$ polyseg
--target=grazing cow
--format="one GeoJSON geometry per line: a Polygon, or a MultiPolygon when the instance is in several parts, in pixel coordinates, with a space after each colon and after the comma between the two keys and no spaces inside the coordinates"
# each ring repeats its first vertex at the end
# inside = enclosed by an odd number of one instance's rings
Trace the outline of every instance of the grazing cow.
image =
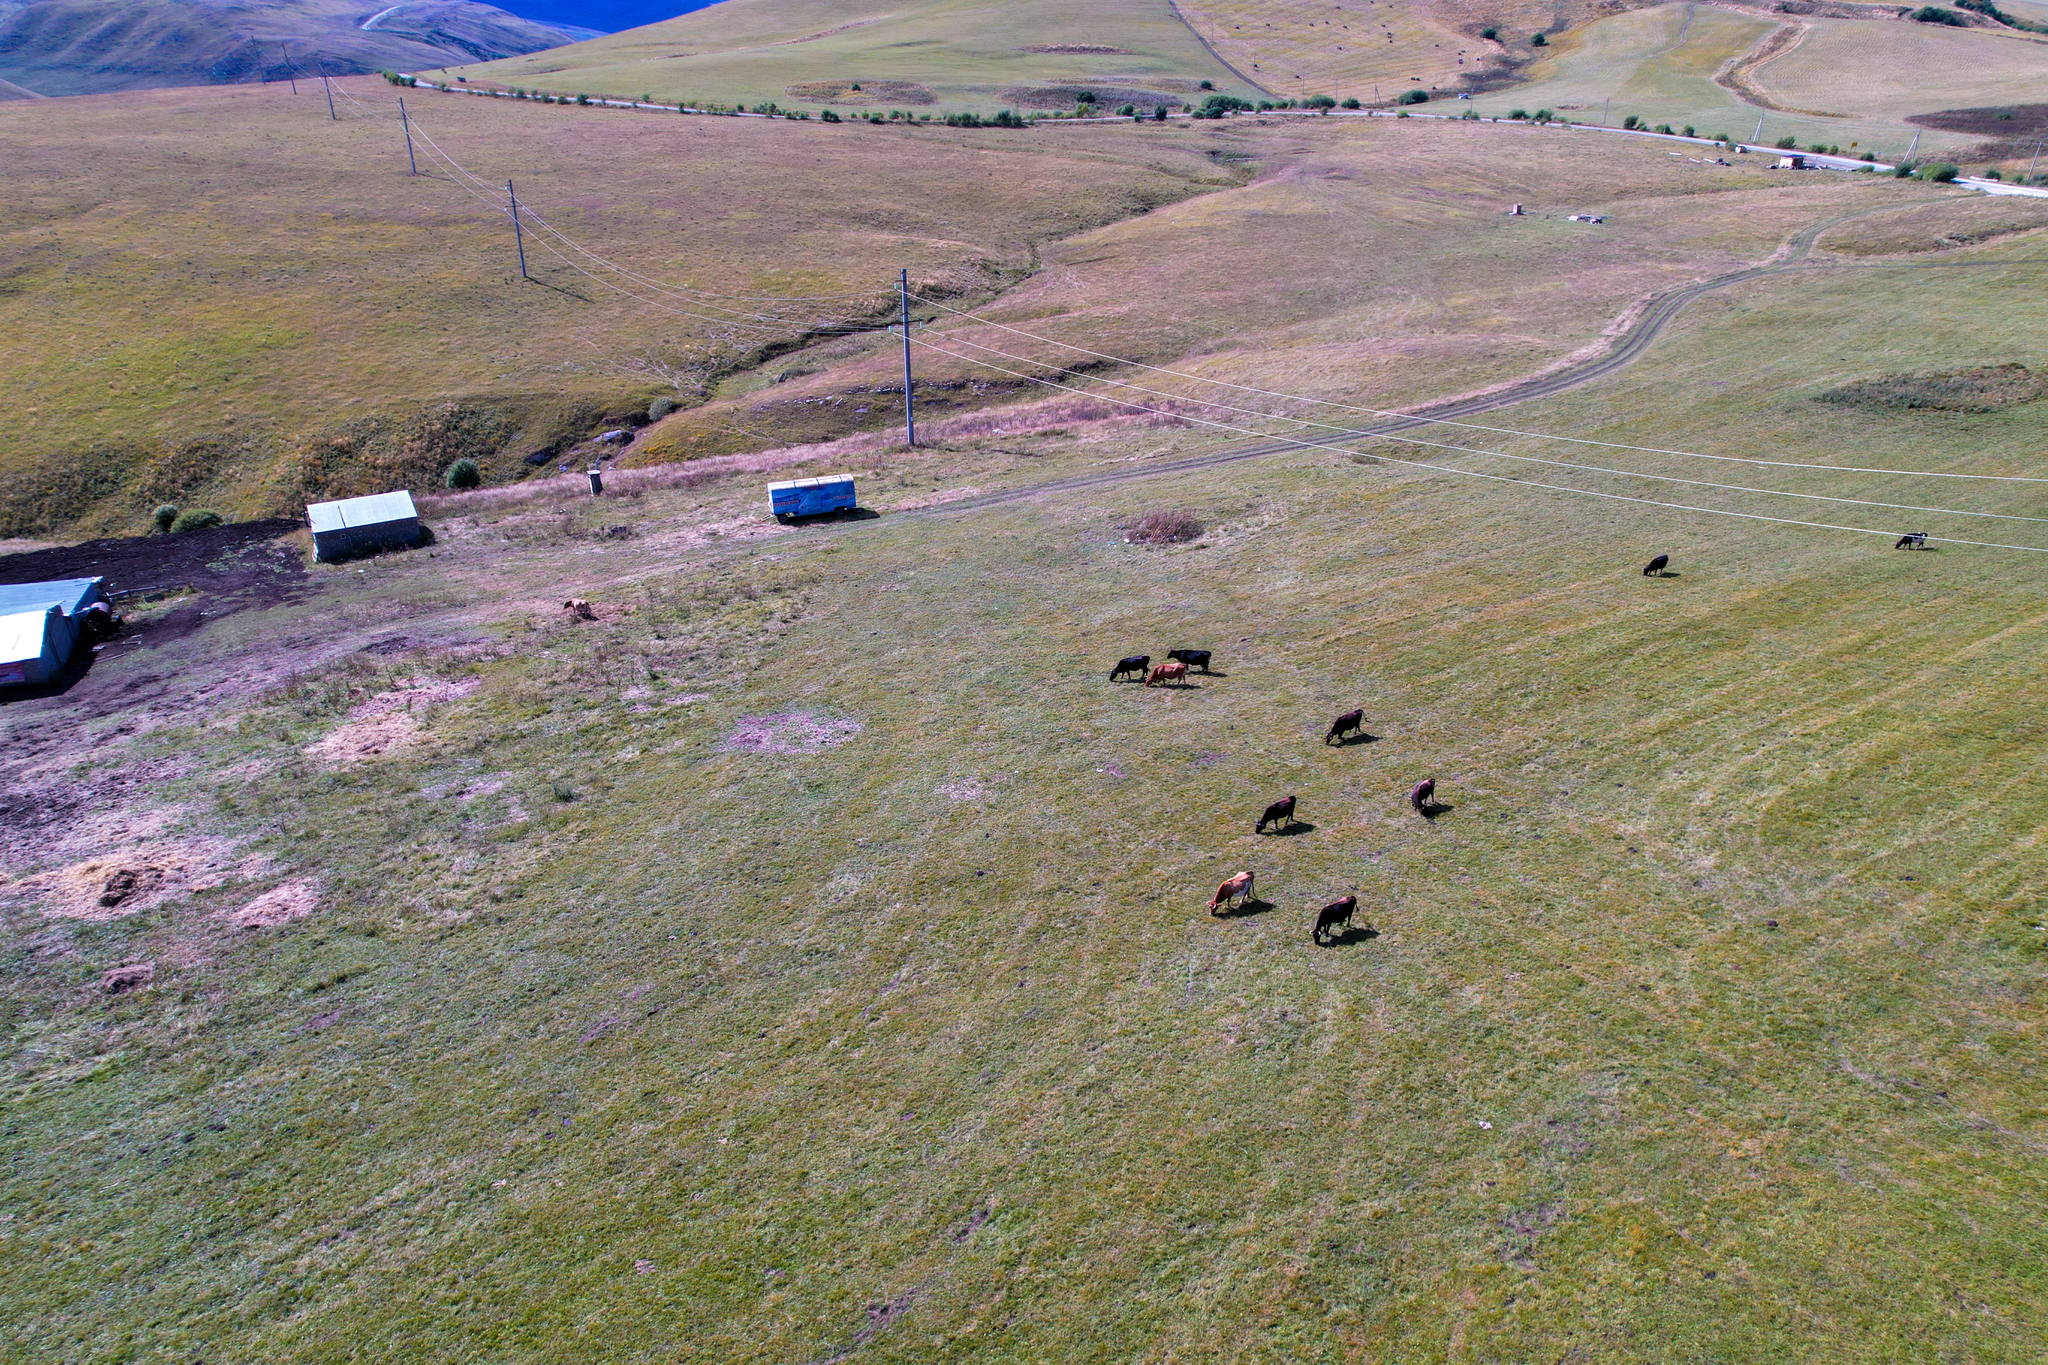
{"type": "Polygon", "coordinates": [[[1902,535],[1895,545],[1895,549],[1914,548],[1918,549],[1925,548],[1929,533],[1921,532],[1910,532],[1902,535]]]}
{"type": "Polygon", "coordinates": [[[1150,666],[1150,655],[1139,655],[1137,656],[1127,656],[1119,660],[1110,675],[1110,680],[1114,681],[1128,674],[1134,674],[1142,679],[1146,674],[1150,666]]]}
{"type": "Polygon", "coordinates": [[[1285,829],[1293,822],[1296,806],[1296,795],[1290,795],[1269,805],[1255,825],[1255,834],[1262,832],[1265,826],[1270,822],[1277,829],[1285,829]]]}
{"type": "Polygon", "coordinates": [[[1320,945],[1329,932],[1341,926],[1348,928],[1358,902],[1355,893],[1320,908],[1312,932],[1312,940],[1320,945]]]}
{"type": "Polygon", "coordinates": [[[1352,710],[1337,717],[1326,734],[1324,743],[1329,744],[1334,738],[1342,746],[1347,735],[1362,731],[1363,712],[1362,708],[1352,710]]]}
{"type": "Polygon", "coordinates": [[[1253,896],[1254,873],[1247,869],[1221,883],[1207,908],[1213,916],[1219,907],[1228,905],[1234,901],[1238,903],[1249,901],[1253,896]]]}
{"type": "Polygon", "coordinates": [[[1205,673],[1210,672],[1211,650],[1173,649],[1166,655],[1169,659],[1181,662],[1191,669],[1199,669],[1205,673]]]}
{"type": "Polygon", "coordinates": [[[1412,808],[1418,813],[1427,816],[1434,797],[1435,783],[1432,777],[1418,783],[1410,792],[1409,799],[1412,808]]]}
{"type": "Polygon", "coordinates": [[[1165,682],[1175,682],[1184,681],[1187,673],[1187,664],[1176,661],[1161,664],[1152,668],[1146,679],[1146,686],[1150,687],[1165,682]]]}
{"type": "Polygon", "coordinates": [[[1669,565],[1669,555],[1660,553],[1651,560],[1642,571],[1644,576],[1651,576],[1659,574],[1669,565]]]}
{"type": "Polygon", "coordinates": [[[589,602],[583,599],[569,599],[563,604],[565,613],[572,619],[589,620],[597,620],[594,610],[589,602]]]}

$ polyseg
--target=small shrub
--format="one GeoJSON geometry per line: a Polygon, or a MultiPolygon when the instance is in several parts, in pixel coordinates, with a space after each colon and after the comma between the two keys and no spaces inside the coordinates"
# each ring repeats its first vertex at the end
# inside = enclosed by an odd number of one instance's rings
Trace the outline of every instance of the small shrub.
{"type": "Polygon", "coordinates": [[[1428,92],[1418,89],[1410,89],[1402,93],[1397,99],[1396,103],[1400,105],[1412,105],[1427,102],[1430,98],[1428,92]]]}
{"type": "Polygon", "coordinates": [[[1093,91],[1085,90],[1077,91],[1076,100],[1077,104],[1092,104],[1096,102],[1096,96],[1093,91]]]}
{"type": "Polygon", "coordinates": [[[1199,89],[1206,91],[1212,90],[1215,88],[1211,80],[1204,79],[1199,84],[1199,89]]]}
{"type": "Polygon", "coordinates": [[[573,802],[576,798],[576,793],[573,787],[568,781],[556,780],[551,783],[554,798],[559,802],[573,802]]]}
{"type": "Polygon", "coordinates": [[[152,525],[158,534],[168,534],[179,515],[180,510],[176,505],[167,503],[157,506],[152,515],[152,525]]]}
{"type": "Polygon", "coordinates": [[[1165,105],[1156,105],[1152,116],[1155,121],[1165,121],[1168,116],[1168,111],[1165,105]]]}
{"type": "Polygon", "coordinates": [[[648,421],[657,422],[676,410],[678,406],[676,401],[667,397],[654,399],[650,404],[648,410],[648,421]]]}
{"type": "Polygon", "coordinates": [[[1176,509],[1161,509],[1146,513],[1127,526],[1127,539],[1130,543],[1159,545],[1189,542],[1200,537],[1205,529],[1201,521],[1188,511],[1176,509]]]}
{"type": "Polygon", "coordinates": [[[1861,155],[1861,160],[1865,162],[1874,162],[1876,159],[1874,153],[1870,151],[1864,151],[1861,155]]]}
{"type": "Polygon", "coordinates": [[[1621,126],[1625,130],[1633,131],[1641,128],[1641,122],[1637,116],[1630,114],[1625,117],[1621,126]]]}
{"type": "Polygon", "coordinates": [[[828,108],[823,110],[820,115],[821,122],[829,123],[838,123],[842,121],[838,115],[828,108]]]}
{"type": "Polygon", "coordinates": [[[1547,123],[1553,121],[1555,117],[1553,110],[1545,108],[1534,112],[1533,121],[1540,123],[1547,123]]]}
{"type": "Polygon", "coordinates": [[[1796,149],[1797,145],[1796,138],[1789,136],[1779,139],[1774,145],[1777,148],[1783,150],[1791,150],[1796,149]]]}
{"type": "Polygon", "coordinates": [[[1266,100],[1260,100],[1257,105],[1258,111],[1263,112],[1274,110],[1276,106],[1272,101],[1266,100]]]}
{"type": "Polygon", "coordinates": [[[171,532],[178,533],[222,525],[224,520],[219,513],[206,509],[191,509],[178,514],[170,527],[171,532]]]}
{"type": "Polygon", "coordinates": [[[1498,28],[1490,26],[1482,29],[1479,36],[1483,39],[1489,41],[1494,41],[1498,40],[1498,28]]]}
{"type": "Polygon", "coordinates": [[[1305,107],[1321,111],[1326,111],[1335,107],[1338,103],[1333,97],[1323,94],[1319,94],[1310,97],[1303,102],[1305,107]]]}
{"type": "Polygon", "coordinates": [[[444,485],[451,490],[476,488],[482,485],[481,469],[473,459],[461,458],[450,464],[444,474],[444,485]]]}
{"type": "Polygon", "coordinates": [[[1909,162],[1901,162],[1893,167],[1892,175],[1897,178],[1908,178],[1914,173],[1914,165],[1909,162]]]}
{"type": "Polygon", "coordinates": [[[855,82],[850,85],[850,91],[860,91],[862,88],[858,82],[855,82]]]}
{"type": "Polygon", "coordinates": [[[2000,171],[1995,168],[1986,169],[1982,174],[1982,178],[1993,181],[2002,181],[2002,176],[2000,171]]]}
{"type": "Polygon", "coordinates": [[[1132,117],[1136,115],[1136,109],[1134,104],[1126,103],[1120,107],[1117,111],[1119,115],[1127,117],[1132,117]]]}
{"type": "Polygon", "coordinates": [[[1674,132],[1673,126],[1667,123],[1657,125],[1655,132],[1660,135],[1672,135],[1674,132]]]}
{"type": "Polygon", "coordinates": [[[1529,115],[1527,110],[1523,109],[1512,109],[1507,116],[1512,121],[1524,121],[1528,119],[1529,115]]]}
{"type": "Polygon", "coordinates": [[[1943,163],[1925,168],[1921,173],[1922,178],[1934,183],[1949,183],[1954,181],[1960,172],[1958,167],[1951,164],[1943,163]]]}
{"type": "Polygon", "coordinates": [[[1730,135],[1724,132],[1712,135],[1712,140],[1731,148],[1734,146],[1734,141],[1730,135]]]}
{"type": "Polygon", "coordinates": [[[591,98],[586,94],[579,93],[575,99],[575,103],[579,106],[588,106],[591,102],[591,98]]]}
{"type": "Polygon", "coordinates": [[[1548,45],[1546,36],[1540,32],[1533,35],[1530,41],[1532,47],[1543,47],[1548,45]]]}
{"type": "Polygon", "coordinates": [[[1693,138],[1697,137],[1696,128],[1692,125],[1685,125],[1682,130],[1682,136],[1689,138],[1693,138]]]}
{"type": "Polygon", "coordinates": [[[1348,97],[1341,102],[1341,107],[1348,110],[1358,110],[1361,106],[1361,102],[1355,97],[1348,97]]]}
{"type": "Polygon", "coordinates": [[[1914,11],[1910,17],[1914,22],[1962,27],[1969,23],[1963,16],[1954,10],[1930,5],[1926,5],[1914,11]]]}

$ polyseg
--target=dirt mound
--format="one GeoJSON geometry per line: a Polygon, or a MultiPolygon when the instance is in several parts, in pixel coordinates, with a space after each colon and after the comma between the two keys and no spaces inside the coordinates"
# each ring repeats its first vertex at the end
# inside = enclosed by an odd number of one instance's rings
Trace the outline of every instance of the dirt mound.
{"type": "Polygon", "coordinates": [[[332,766],[344,766],[405,749],[417,741],[424,729],[414,711],[463,697],[476,689],[477,681],[418,680],[413,684],[375,695],[354,710],[347,721],[303,750],[308,756],[332,766]]]}
{"type": "Polygon", "coordinates": [[[931,105],[937,103],[936,97],[928,87],[915,82],[888,80],[857,81],[848,79],[805,82],[786,86],[785,94],[794,99],[856,105],[931,105]]]}
{"type": "Polygon", "coordinates": [[[743,718],[718,747],[726,751],[786,754],[813,754],[849,741],[865,728],[860,722],[848,719],[827,717],[804,712],[792,711],[763,716],[743,718]]]}
{"type": "Polygon", "coordinates": [[[2036,374],[2021,364],[2003,364],[1930,375],[1898,375],[1852,382],[1815,395],[1819,401],[1872,411],[1929,410],[1979,414],[2048,396],[2048,371],[2036,374]]]}
{"type": "Polygon", "coordinates": [[[222,912],[223,917],[236,928],[251,930],[275,927],[312,914],[317,907],[320,886],[316,879],[302,878],[286,882],[258,896],[237,910],[222,912]]]}

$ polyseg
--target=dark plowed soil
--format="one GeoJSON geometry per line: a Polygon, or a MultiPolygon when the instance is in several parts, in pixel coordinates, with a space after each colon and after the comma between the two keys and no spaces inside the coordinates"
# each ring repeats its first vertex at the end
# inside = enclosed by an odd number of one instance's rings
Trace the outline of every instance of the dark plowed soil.
{"type": "Polygon", "coordinates": [[[1909,123],[1933,129],[2009,140],[2036,137],[2048,132],[2048,103],[1947,110],[1909,117],[1909,123]]]}
{"type": "Polygon", "coordinates": [[[164,535],[100,540],[0,557],[0,583],[105,576],[110,594],[193,591],[199,598],[175,608],[148,627],[143,641],[154,646],[190,633],[204,623],[241,610],[289,601],[306,587],[305,563],[299,550],[273,542],[304,528],[296,519],[272,518],[164,535]]]}

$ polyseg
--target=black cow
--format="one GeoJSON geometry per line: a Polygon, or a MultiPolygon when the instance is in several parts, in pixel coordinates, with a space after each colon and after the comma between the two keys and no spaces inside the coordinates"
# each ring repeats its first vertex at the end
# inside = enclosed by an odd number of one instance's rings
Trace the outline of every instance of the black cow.
{"type": "Polygon", "coordinates": [[[1348,928],[1357,904],[1357,898],[1354,893],[1319,909],[1312,933],[1312,940],[1321,945],[1326,935],[1340,926],[1348,928]]]}
{"type": "Polygon", "coordinates": [[[1929,533],[1921,532],[1911,532],[1903,534],[1895,545],[1895,549],[1915,548],[1920,549],[1925,548],[1929,533]]]}
{"type": "Polygon", "coordinates": [[[1669,555],[1660,553],[1651,560],[1644,568],[1642,572],[1644,576],[1651,576],[1659,574],[1669,565],[1669,555]]]}
{"type": "Polygon", "coordinates": [[[1110,680],[1114,681],[1127,674],[1134,674],[1142,679],[1146,674],[1150,665],[1150,656],[1145,655],[1123,657],[1117,664],[1110,675],[1110,680]]]}
{"type": "Polygon", "coordinates": [[[1342,746],[1346,735],[1362,731],[1363,712],[1361,708],[1352,710],[1337,717],[1326,734],[1324,743],[1329,744],[1333,739],[1342,746]]]}
{"type": "Polygon", "coordinates": [[[1210,672],[1211,651],[1207,650],[1175,649],[1168,652],[1168,658],[1185,664],[1191,669],[1199,669],[1205,673],[1210,672]]]}
{"type": "Polygon", "coordinates": [[[1265,826],[1270,823],[1277,829],[1284,829],[1293,822],[1296,806],[1296,795],[1290,795],[1269,805],[1255,825],[1255,834],[1263,832],[1265,826]]]}
{"type": "Polygon", "coordinates": [[[1428,816],[1433,799],[1435,786],[1433,778],[1427,778],[1417,784],[1411,791],[1409,799],[1412,808],[1418,813],[1428,816]]]}

